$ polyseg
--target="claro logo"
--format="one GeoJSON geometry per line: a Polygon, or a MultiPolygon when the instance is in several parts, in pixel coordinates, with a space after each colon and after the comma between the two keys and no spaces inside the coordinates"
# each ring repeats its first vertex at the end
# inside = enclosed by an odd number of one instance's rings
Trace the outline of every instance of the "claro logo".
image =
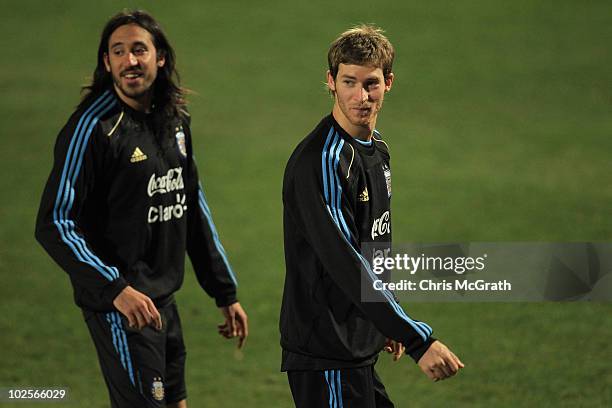
{"type": "Polygon", "coordinates": [[[374,220],[371,231],[371,236],[372,240],[379,236],[386,235],[384,234],[390,233],[390,215],[389,211],[385,211],[378,219],[374,220]]]}

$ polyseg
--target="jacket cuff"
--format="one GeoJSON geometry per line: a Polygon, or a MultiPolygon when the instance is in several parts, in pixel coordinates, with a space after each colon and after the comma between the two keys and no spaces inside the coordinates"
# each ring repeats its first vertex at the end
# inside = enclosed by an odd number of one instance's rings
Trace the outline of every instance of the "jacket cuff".
{"type": "Polygon", "coordinates": [[[429,337],[426,341],[412,349],[409,349],[406,351],[417,364],[418,362],[423,355],[429,348],[433,342],[437,341],[437,339],[433,337],[429,337]]]}
{"type": "Polygon", "coordinates": [[[113,301],[123,289],[128,286],[127,282],[121,275],[119,277],[112,281],[107,284],[104,288],[102,292],[102,301],[110,307],[108,308],[113,308],[113,301]]]}
{"type": "Polygon", "coordinates": [[[236,293],[234,292],[235,293],[231,293],[223,295],[218,295],[215,299],[215,300],[217,307],[225,307],[237,302],[236,293]]]}

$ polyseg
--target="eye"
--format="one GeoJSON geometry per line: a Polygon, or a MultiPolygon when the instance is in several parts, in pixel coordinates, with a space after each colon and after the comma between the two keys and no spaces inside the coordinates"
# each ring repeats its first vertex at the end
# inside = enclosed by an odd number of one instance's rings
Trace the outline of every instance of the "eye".
{"type": "Polygon", "coordinates": [[[380,82],[375,80],[374,81],[370,81],[366,82],[365,87],[369,90],[375,90],[379,88],[380,84],[380,82]]]}
{"type": "Polygon", "coordinates": [[[140,47],[136,47],[133,51],[134,54],[138,56],[144,55],[147,51],[147,49],[145,47],[139,46],[140,47]]]}
{"type": "Polygon", "coordinates": [[[123,54],[123,50],[121,48],[117,48],[112,50],[112,54],[116,56],[122,56],[123,54]]]}
{"type": "Polygon", "coordinates": [[[343,82],[346,86],[350,86],[349,87],[354,85],[355,83],[355,81],[347,79],[343,80],[343,82]]]}

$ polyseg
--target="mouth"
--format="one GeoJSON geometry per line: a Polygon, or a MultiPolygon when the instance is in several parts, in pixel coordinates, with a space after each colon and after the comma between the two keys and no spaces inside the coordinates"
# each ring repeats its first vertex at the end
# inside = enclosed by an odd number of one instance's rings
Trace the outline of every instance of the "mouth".
{"type": "Polygon", "coordinates": [[[137,80],[144,76],[142,72],[128,71],[130,72],[125,72],[121,74],[121,77],[126,79],[128,82],[132,82],[137,80]]]}
{"type": "Polygon", "coordinates": [[[366,116],[370,114],[371,110],[371,108],[369,107],[357,107],[352,109],[358,114],[356,115],[362,116],[366,116]]]}

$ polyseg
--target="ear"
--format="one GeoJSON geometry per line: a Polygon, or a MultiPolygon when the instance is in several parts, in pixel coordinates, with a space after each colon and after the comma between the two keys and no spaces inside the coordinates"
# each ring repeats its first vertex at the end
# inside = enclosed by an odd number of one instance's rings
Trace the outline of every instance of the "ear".
{"type": "Polygon", "coordinates": [[[104,53],[103,56],[104,64],[107,72],[111,73],[111,68],[110,64],[109,57],[108,53],[104,53]]]}
{"type": "Polygon", "coordinates": [[[327,74],[327,85],[330,91],[335,92],[336,90],[335,81],[330,71],[328,69],[327,74]]]}
{"type": "Polygon", "coordinates": [[[159,55],[157,59],[157,65],[160,69],[161,68],[165,65],[165,57],[163,55],[159,55]]]}
{"type": "Polygon", "coordinates": [[[385,80],[385,92],[386,92],[390,91],[393,83],[394,78],[394,74],[393,73],[389,73],[389,74],[385,80]]]}

